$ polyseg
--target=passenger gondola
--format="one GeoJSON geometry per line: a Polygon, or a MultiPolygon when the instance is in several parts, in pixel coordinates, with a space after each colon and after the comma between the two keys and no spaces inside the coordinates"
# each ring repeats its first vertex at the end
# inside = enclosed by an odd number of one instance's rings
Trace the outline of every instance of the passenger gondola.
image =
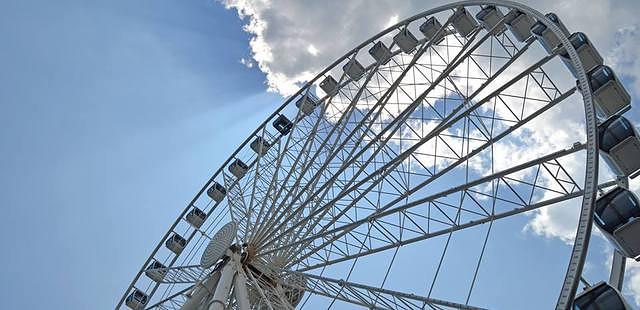
{"type": "Polygon", "coordinates": [[[135,310],[139,310],[144,309],[144,308],[148,301],[148,295],[141,291],[137,289],[136,289],[126,298],[125,303],[129,308],[135,310]]]}
{"type": "Polygon", "coordinates": [[[622,114],[631,108],[631,97],[613,71],[610,67],[602,65],[591,70],[588,74],[589,82],[593,96],[594,103],[600,118],[607,119],[615,115],[622,114]]]}
{"type": "Polygon", "coordinates": [[[524,42],[532,36],[531,28],[535,22],[533,18],[522,12],[516,9],[512,9],[505,17],[505,23],[506,27],[510,30],[516,39],[521,42],[524,42]]]}
{"type": "Polygon", "coordinates": [[[196,207],[194,207],[185,217],[186,221],[190,223],[194,228],[199,229],[206,219],[207,215],[205,212],[200,209],[196,207]]]}
{"type": "MultiPolygon", "coordinates": [[[[596,67],[603,64],[604,60],[592,43],[584,33],[580,32],[575,32],[569,38],[569,40],[578,54],[580,60],[585,71],[588,72],[592,70],[596,67]]],[[[573,65],[566,49],[562,49],[560,53],[561,58],[570,71],[576,79],[578,77],[577,72],[573,65]]]]}
{"type": "Polygon", "coordinates": [[[157,282],[161,282],[166,274],[166,266],[156,260],[155,260],[146,268],[145,273],[149,278],[157,282]]]}
{"type": "Polygon", "coordinates": [[[436,45],[441,43],[444,39],[445,30],[441,31],[440,35],[436,39],[435,37],[439,29],[442,28],[442,24],[433,16],[427,19],[424,23],[420,25],[419,29],[423,34],[427,40],[433,40],[432,45],[436,45]]]}
{"type": "Polygon", "coordinates": [[[270,146],[269,142],[265,139],[261,137],[256,137],[252,142],[250,145],[251,149],[257,154],[261,156],[265,155],[268,151],[270,147],[270,146]]]}
{"type": "Polygon", "coordinates": [[[589,287],[582,292],[574,299],[573,308],[575,310],[631,310],[631,309],[624,299],[620,292],[605,282],[601,282],[589,287]]]}
{"type": "Polygon", "coordinates": [[[352,79],[356,81],[360,79],[364,74],[365,72],[365,68],[354,58],[353,58],[344,65],[342,69],[346,74],[348,76],[352,79]]]}
{"type": "Polygon", "coordinates": [[[338,87],[338,83],[331,75],[327,75],[324,80],[320,82],[320,87],[326,94],[331,95],[336,91],[338,87]]]}
{"type": "Polygon", "coordinates": [[[226,190],[223,185],[220,184],[214,181],[211,186],[207,191],[207,195],[211,198],[217,202],[219,202],[223,200],[226,194],[226,190]]]}
{"type": "Polygon", "coordinates": [[[615,115],[599,126],[599,141],[600,153],[604,158],[615,173],[620,176],[630,176],[634,177],[637,172],[640,171],[640,136],[638,132],[631,122],[622,116],[615,115]]]}
{"type": "Polygon", "coordinates": [[[494,5],[486,5],[476,14],[476,18],[480,24],[485,30],[489,31],[495,27],[494,35],[500,34],[506,30],[506,27],[504,23],[503,18],[505,18],[504,14],[494,5]]]}
{"type": "Polygon", "coordinates": [[[387,63],[391,59],[392,55],[391,51],[390,50],[382,41],[378,41],[377,43],[372,46],[369,50],[369,54],[374,58],[379,65],[383,65],[387,63]]]}
{"type": "Polygon", "coordinates": [[[308,94],[303,95],[297,100],[295,105],[305,114],[303,115],[308,115],[312,113],[314,110],[319,104],[319,100],[318,100],[312,95],[308,93],[308,94]]]}
{"type": "Polygon", "coordinates": [[[402,29],[401,28],[400,32],[393,37],[393,40],[399,47],[404,53],[408,54],[412,53],[415,49],[418,43],[417,39],[406,27],[402,29]]]}
{"type": "Polygon", "coordinates": [[[228,168],[228,171],[238,179],[241,179],[248,172],[249,168],[243,161],[237,158],[236,158],[228,168]]]}
{"type": "MultiPolygon", "coordinates": [[[[559,37],[549,28],[541,21],[537,21],[531,28],[531,32],[538,40],[545,49],[549,54],[559,45],[561,44],[559,37]]],[[[545,15],[548,19],[559,27],[562,33],[569,38],[570,34],[568,30],[557,16],[553,13],[549,13],[545,15]]]]}
{"type": "Polygon", "coordinates": [[[293,126],[293,124],[286,116],[281,114],[276,118],[272,124],[275,129],[283,135],[287,135],[291,130],[293,126]]]}
{"type": "Polygon", "coordinates": [[[477,21],[476,21],[464,7],[459,7],[455,10],[452,22],[453,27],[462,37],[466,37],[474,31],[478,25],[477,21]]]}
{"type": "Polygon", "coordinates": [[[185,247],[187,242],[185,238],[176,233],[173,234],[173,235],[166,240],[165,245],[171,251],[176,254],[180,254],[185,247]]]}
{"type": "Polygon", "coordinates": [[[627,257],[638,260],[640,256],[640,203],[635,195],[627,189],[620,187],[616,188],[605,194],[597,200],[594,212],[594,223],[619,251],[627,257]]]}

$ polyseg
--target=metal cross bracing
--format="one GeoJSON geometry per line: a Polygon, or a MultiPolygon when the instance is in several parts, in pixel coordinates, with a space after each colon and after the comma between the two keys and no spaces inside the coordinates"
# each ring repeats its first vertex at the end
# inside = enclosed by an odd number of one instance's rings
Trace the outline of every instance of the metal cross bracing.
{"type": "Polygon", "coordinates": [[[291,274],[297,274],[305,277],[306,281],[305,286],[299,286],[299,288],[311,293],[338,299],[342,301],[372,309],[424,309],[425,305],[431,309],[453,309],[482,310],[482,308],[431,298],[426,298],[418,295],[379,288],[357,283],[315,275],[291,272],[291,274]]]}
{"type": "Polygon", "coordinates": [[[304,243],[318,239],[315,247],[310,247],[307,253],[299,258],[302,264],[301,270],[308,270],[345,260],[412,243],[453,231],[485,223],[491,220],[510,216],[564,200],[575,198],[581,194],[581,188],[559,163],[558,158],[570,155],[583,149],[583,144],[573,148],[555,153],[459,186],[421,198],[416,197],[409,203],[403,204],[384,210],[377,211],[365,217],[297,242],[304,243]],[[353,253],[348,249],[337,249],[341,244],[347,247],[362,244],[368,245],[365,251],[347,256],[336,256],[337,251],[343,253],[353,253]],[[317,251],[326,251],[327,244],[332,244],[334,248],[331,257],[323,256],[317,251]],[[368,230],[371,226],[380,233],[375,235],[359,233],[357,229],[368,230]],[[319,260],[322,264],[310,264],[308,259],[319,260]],[[555,184],[548,184],[549,179],[553,180],[555,184]],[[525,174],[526,179],[518,176],[525,174]],[[486,187],[487,183],[495,187],[486,187]]]}
{"type": "Polygon", "coordinates": [[[446,141],[445,142],[446,144],[446,141]]]}
{"type": "MultiPolygon", "coordinates": [[[[149,283],[150,296],[161,286],[165,301],[157,308],[184,303],[184,294],[172,293],[195,279],[189,268],[172,266],[185,266],[194,260],[219,226],[229,219],[238,223],[238,242],[255,245],[258,259],[269,265],[273,256],[283,258],[288,263],[278,272],[317,270],[340,262],[353,260],[353,267],[359,258],[407,245],[484,224],[489,226],[484,241],[486,246],[493,221],[585,195],[573,176],[562,164],[559,158],[575,155],[585,148],[583,144],[495,172],[494,146],[550,109],[566,101],[576,92],[576,88],[560,91],[542,67],[556,55],[544,57],[515,76],[504,76],[526,53],[534,40],[516,44],[507,32],[497,34],[477,28],[467,37],[458,36],[451,28],[451,14],[437,32],[448,34],[437,44],[422,38],[414,52],[405,55],[392,43],[392,56],[386,64],[366,65],[364,76],[355,80],[341,73],[338,90],[319,99],[320,106],[308,116],[297,110],[289,134],[272,134],[264,123],[253,135],[268,140],[272,145],[262,157],[247,150],[233,154],[248,163],[249,171],[239,180],[222,169],[220,178],[228,192],[225,200],[218,204],[199,194],[190,205],[207,211],[207,225],[199,229],[188,226],[184,219],[168,232],[178,232],[187,238],[188,246],[180,255],[170,254],[160,261],[169,266],[164,283],[149,283]],[[436,190],[443,179],[454,177],[464,183],[441,191],[436,190]],[[471,167],[480,164],[486,171],[471,167]]],[[[385,282],[376,287],[307,274],[308,283],[316,281],[314,288],[305,288],[309,292],[372,308],[423,308],[442,309],[446,305],[429,304],[431,288],[426,297],[383,289],[385,282]]],[[[249,284],[268,308],[287,307],[278,290],[262,289],[264,280],[248,272],[249,284]]],[[[291,100],[311,96],[309,84],[291,100]]],[[[345,60],[361,57],[364,47],[349,53],[345,60]]],[[[484,245],[473,278],[474,284],[484,253],[484,245]]],[[[393,259],[386,269],[388,274],[393,264],[393,259]]],[[[453,308],[468,307],[461,303],[453,308]]]]}

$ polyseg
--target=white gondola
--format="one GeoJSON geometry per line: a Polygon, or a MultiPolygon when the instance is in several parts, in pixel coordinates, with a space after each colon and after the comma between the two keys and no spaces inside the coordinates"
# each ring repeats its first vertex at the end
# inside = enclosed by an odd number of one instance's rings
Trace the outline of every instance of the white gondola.
{"type": "Polygon", "coordinates": [[[415,49],[418,43],[417,39],[407,28],[403,28],[400,32],[393,37],[393,41],[395,42],[404,53],[408,54],[412,53],[415,49]]]}
{"type": "MultiPolygon", "coordinates": [[[[575,32],[568,38],[577,52],[580,60],[581,60],[585,72],[589,72],[599,65],[602,65],[604,60],[592,43],[584,33],[580,32],[575,32]]],[[[577,78],[577,72],[573,66],[573,65],[566,49],[562,49],[560,53],[561,58],[572,74],[577,78]]]]}
{"type": "Polygon", "coordinates": [[[236,158],[228,168],[229,172],[233,175],[238,179],[241,179],[248,172],[249,168],[244,162],[239,159],[236,158]]]}
{"type": "Polygon", "coordinates": [[[504,14],[497,8],[493,5],[486,5],[476,14],[476,18],[484,29],[488,31],[496,27],[494,34],[500,34],[506,30],[506,26],[503,22],[504,14]]]}
{"type": "MultiPolygon", "coordinates": [[[[540,21],[537,21],[531,28],[531,32],[538,40],[548,53],[551,53],[561,42],[557,35],[549,28],[540,21]]],[[[568,30],[557,16],[557,15],[553,13],[549,13],[545,15],[548,20],[552,22],[558,26],[563,33],[569,38],[570,34],[568,30]]]]}
{"type": "Polygon", "coordinates": [[[599,198],[596,202],[594,218],[594,223],[619,251],[627,257],[639,260],[640,254],[640,203],[635,195],[630,191],[622,187],[618,187],[599,198]]]}
{"type": "Polygon", "coordinates": [[[186,246],[187,241],[183,237],[176,233],[175,233],[165,241],[165,246],[175,254],[180,254],[182,251],[186,246]]]}
{"type": "Polygon", "coordinates": [[[308,115],[312,113],[319,104],[319,101],[310,94],[305,94],[307,95],[302,95],[295,103],[296,107],[306,115],[308,115]]]}
{"type": "Polygon", "coordinates": [[[186,221],[190,223],[191,225],[197,229],[199,229],[202,225],[206,219],[207,215],[205,212],[198,208],[194,207],[185,217],[186,221]]]}
{"type": "Polygon", "coordinates": [[[631,310],[632,308],[628,305],[619,291],[605,282],[600,282],[587,288],[576,297],[573,304],[573,310],[631,310]]]}
{"type": "Polygon", "coordinates": [[[214,181],[212,185],[207,191],[207,195],[211,198],[217,202],[219,202],[223,200],[226,194],[226,190],[223,185],[220,184],[214,181]]]}
{"type": "Polygon", "coordinates": [[[524,42],[532,36],[531,27],[534,25],[535,21],[532,17],[516,9],[511,9],[505,17],[505,22],[506,26],[512,33],[517,40],[521,42],[524,42]]]}
{"type": "Polygon", "coordinates": [[[589,81],[592,92],[595,105],[599,117],[607,119],[614,115],[623,113],[631,108],[631,97],[610,67],[602,65],[595,68],[588,73],[589,81]]]}
{"type": "Polygon", "coordinates": [[[256,137],[256,139],[250,144],[250,148],[257,154],[262,156],[266,154],[271,146],[267,140],[261,137],[256,137]]]}
{"type": "Polygon", "coordinates": [[[640,171],[640,136],[638,132],[631,122],[622,116],[615,115],[599,126],[599,143],[600,153],[615,173],[620,176],[631,176],[635,177],[635,174],[640,171]]]}
{"type": "Polygon", "coordinates": [[[392,55],[391,51],[390,50],[382,41],[378,41],[377,43],[372,46],[369,50],[369,54],[374,58],[379,65],[383,65],[387,63],[391,59],[392,55]]]}
{"type": "Polygon", "coordinates": [[[167,273],[166,266],[156,260],[155,260],[146,268],[145,273],[149,278],[157,282],[161,282],[166,274],[167,273]]]}
{"type": "Polygon", "coordinates": [[[477,22],[464,7],[459,7],[455,10],[452,22],[453,27],[461,36],[466,37],[478,26],[477,22]]]}
{"type": "Polygon", "coordinates": [[[356,81],[360,79],[364,74],[365,72],[365,68],[354,58],[345,64],[342,69],[346,74],[348,76],[352,79],[356,81]]]}
{"type": "Polygon", "coordinates": [[[137,289],[136,289],[126,298],[125,303],[128,307],[134,310],[139,310],[144,309],[144,308],[148,301],[148,295],[137,289]]]}
{"type": "Polygon", "coordinates": [[[424,23],[420,25],[419,29],[423,34],[427,40],[432,40],[436,41],[431,45],[436,45],[441,43],[444,39],[445,30],[442,31],[438,38],[434,39],[439,29],[442,28],[442,24],[433,16],[427,19],[424,23]]]}
{"type": "Polygon", "coordinates": [[[287,135],[289,133],[293,126],[293,124],[287,117],[283,115],[279,115],[274,121],[272,124],[275,129],[283,135],[287,135]]]}
{"type": "Polygon", "coordinates": [[[319,85],[322,90],[327,94],[332,95],[338,88],[338,83],[331,75],[327,75],[319,85]]]}

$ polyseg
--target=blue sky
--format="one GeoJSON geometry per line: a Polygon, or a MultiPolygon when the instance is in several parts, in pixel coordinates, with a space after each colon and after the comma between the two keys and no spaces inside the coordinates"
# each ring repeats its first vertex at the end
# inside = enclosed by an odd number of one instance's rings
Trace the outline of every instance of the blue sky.
{"type": "MultiPolygon", "coordinates": [[[[110,309],[177,214],[215,169],[256,126],[280,104],[282,97],[266,91],[265,76],[257,67],[248,68],[239,61],[250,58],[249,37],[236,13],[213,1],[141,0],[135,1],[115,0],[107,2],[71,0],[51,1],[23,0],[0,0],[0,7],[0,114],[2,151],[0,155],[0,201],[5,221],[1,228],[5,255],[1,257],[2,296],[5,309],[110,309]]],[[[534,254],[545,249],[553,253],[567,253],[566,245],[559,241],[521,234],[511,236],[506,235],[490,244],[490,255],[498,256],[507,246],[524,254],[519,263],[530,267],[529,273],[544,272],[548,275],[563,267],[546,268],[534,254]]],[[[503,288],[521,292],[528,285],[546,285],[542,280],[513,287],[487,287],[479,301],[499,298],[503,288]]],[[[518,230],[527,223],[526,217],[495,228],[497,232],[518,230]]],[[[592,252],[598,262],[604,258],[604,244],[596,240],[592,252]]],[[[586,269],[594,279],[605,275],[600,265],[586,269]]],[[[485,268],[488,274],[502,269],[497,258],[485,268]]],[[[549,285],[548,293],[554,296],[558,288],[549,285]]],[[[362,41],[367,35],[358,33],[357,40],[362,41]]],[[[405,259],[411,258],[412,251],[407,249],[405,259]]],[[[516,275],[504,274],[505,279],[514,279],[516,275]]]]}
{"type": "Polygon", "coordinates": [[[248,36],[241,31],[241,22],[234,13],[211,1],[90,1],[68,0],[59,1],[3,0],[0,4],[0,69],[0,112],[2,151],[0,155],[0,203],[5,221],[1,228],[4,247],[1,263],[3,309],[109,309],[177,214],[215,168],[259,122],[275,108],[280,96],[265,93],[264,78],[260,71],[247,69],[238,60],[248,54],[248,36]]]}

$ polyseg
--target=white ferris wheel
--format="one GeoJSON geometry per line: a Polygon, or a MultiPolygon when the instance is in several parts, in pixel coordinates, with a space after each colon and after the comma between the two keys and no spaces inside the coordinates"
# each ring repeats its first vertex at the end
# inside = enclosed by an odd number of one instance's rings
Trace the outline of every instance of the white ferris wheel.
{"type": "Polygon", "coordinates": [[[492,232],[498,225],[522,218],[526,212],[573,202],[579,215],[573,247],[557,260],[562,269],[554,280],[558,289],[549,297],[528,289],[521,297],[547,299],[558,309],[630,309],[621,294],[626,258],[638,258],[640,251],[640,203],[628,189],[628,179],[640,171],[640,135],[623,115],[631,106],[630,94],[584,33],[569,31],[554,13],[545,14],[513,1],[488,1],[462,1],[428,10],[397,23],[347,52],[291,96],[248,137],[214,173],[168,229],[117,303],[116,309],[179,309],[186,310],[330,308],[411,309],[484,309],[500,307],[499,299],[492,303],[482,296],[483,266],[489,263],[487,244],[497,238],[492,232]],[[615,253],[609,280],[590,282],[582,276],[593,224],[609,239],[615,253]],[[567,122],[577,134],[574,141],[559,147],[551,142],[541,148],[535,128],[545,116],[555,110],[579,116],[579,123],[567,122]],[[524,155],[498,154],[506,145],[528,148],[524,155]],[[599,165],[607,165],[614,174],[612,178],[598,177],[599,165]],[[409,270],[393,278],[392,274],[409,265],[409,270]],[[413,260],[399,258],[406,251],[413,260]]]}

